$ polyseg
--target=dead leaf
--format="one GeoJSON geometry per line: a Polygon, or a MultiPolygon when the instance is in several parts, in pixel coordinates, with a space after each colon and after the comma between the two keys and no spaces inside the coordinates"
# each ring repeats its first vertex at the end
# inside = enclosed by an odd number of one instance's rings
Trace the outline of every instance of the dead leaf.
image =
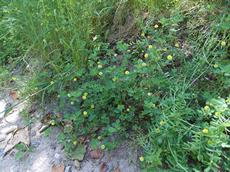
{"type": "Polygon", "coordinates": [[[52,167],[52,168],[51,172],[64,172],[64,168],[65,168],[64,164],[56,165],[54,164],[52,167]]]}
{"type": "Polygon", "coordinates": [[[50,126],[51,125],[42,125],[40,129],[39,128],[39,133],[41,133],[48,129],[50,126]]]}
{"type": "Polygon", "coordinates": [[[144,20],[147,19],[147,18],[149,14],[148,12],[145,12],[143,15],[144,20]]]}
{"type": "Polygon", "coordinates": [[[86,142],[87,137],[81,136],[79,138],[79,142],[83,144],[84,143],[86,142]]]}
{"type": "Polygon", "coordinates": [[[115,168],[112,172],[121,172],[121,171],[119,167],[115,168]]]}
{"type": "Polygon", "coordinates": [[[17,100],[19,97],[17,91],[13,90],[11,91],[10,91],[9,95],[14,99],[12,100],[17,100]]]}
{"type": "Polygon", "coordinates": [[[4,154],[5,154],[15,147],[15,145],[19,144],[20,143],[24,143],[25,145],[29,145],[30,143],[29,132],[29,128],[27,127],[24,128],[17,131],[16,132],[13,136],[9,141],[6,146],[4,150],[4,154]]]}
{"type": "Polygon", "coordinates": [[[41,122],[43,123],[47,123],[51,120],[52,114],[53,113],[49,112],[47,113],[42,117],[41,122]]]}
{"type": "Polygon", "coordinates": [[[101,165],[100,163],[100,172],[106,172],[107,168],[107,166],[105,162],[104,161],[101,165]]]}
{"type": "Polygon", "coordinates": [[[90,151],[90,157],[93,159],[98,159],[102,157],[103,156],[103,152],[99,149],[95,150],[90,151]]]}

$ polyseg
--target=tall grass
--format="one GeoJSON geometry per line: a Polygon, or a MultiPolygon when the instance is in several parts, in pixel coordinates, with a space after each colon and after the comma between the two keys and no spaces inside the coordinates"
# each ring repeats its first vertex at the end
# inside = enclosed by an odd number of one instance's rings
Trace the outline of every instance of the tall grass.
{"type": "Polygon", "coordinates": [[[109,1],[94,0],[96,1],[82,0],[77,1],[69,0],[65,1],[61,0],[54,1],[44,0],[13,0],[8,7],[9,12],[7,17],[14,20],[15,27],[17,30],[17,35],[22,44],[26,45],[28,52],[33,53],[33,56],[38,57],[47,62],[51,62],[52,66],[57,70],[61,70],[59,68],[61,63],[74,63],[78,66],[83,66],[88,54],[88,50],[91,46],[90,42],[96,34],[106,31],[108,24],[106,21],[110,18],[115,5],[115,0],[109,1]]]}

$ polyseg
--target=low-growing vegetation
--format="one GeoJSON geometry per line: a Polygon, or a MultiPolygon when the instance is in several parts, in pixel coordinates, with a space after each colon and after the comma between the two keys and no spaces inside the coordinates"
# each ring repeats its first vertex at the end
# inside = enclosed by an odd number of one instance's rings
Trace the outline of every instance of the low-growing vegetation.
{"type": "Polygon", "coordinates": [[[58,136],[60,143],[64,145],[66,153],[71,159],[73,150],[81,148],[82,138],[89,138],[91,147],[109,150],[114,148],[121,142],[128,139],[133,141],[142,149],[139,158],[142,171],[205,171],[209,172],[220,171],[226,172],[230,170],[230,119],[230,79],[229,44],[230,18],[229,11],[230,3],[226,0],[213,1],[177,0],[166,1],[150,0],[116,0],[108,1],[102,0],[58,1],[38,0],[13,0],[9,2],[0,1],[1,7],[0,66],[0,87],[6,90],[9,83],[20,92],[22,99],[27,98],[40,103],[42,108],[45,104],[56,102],[57,106],[49,120],[50,125],[61,127],[62,131],[58,136]],[[113,136],[117,137],[116,141],[110,141],[113,136]],[[23,87],[19,84],[23,81],[23,87]]]}

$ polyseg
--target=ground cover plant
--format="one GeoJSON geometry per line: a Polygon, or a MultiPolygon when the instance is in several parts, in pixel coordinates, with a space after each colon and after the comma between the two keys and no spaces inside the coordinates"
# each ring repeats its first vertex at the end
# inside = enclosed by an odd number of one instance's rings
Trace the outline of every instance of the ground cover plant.
{"type": "Polygon", "coordinates": [[[58,136],[60,142],[64,145],[67,155],[73,159],[73,151],[84,152],[82,145],[87,137],[90,141],[90,146],[95,149],[99,148],[109,150],[114,148],[122,141],[130,139],[140,146],[141,151],[139,159],[142,171],[230,171],[230,141],[229,136],[230,92],[229,33],[230,26],[229,1],[157,1],[153,0],[113,1],[96,0],[92,1],[48,1],[44,0],[36,1],[19,0],[7,2],[1,1],[1,37],[0,76],[2,88],[6,88],[7,82],[19,87],[22,96],[41,103],[41,107],[50,102],[57,102],[55,113],[50,114],[49,123],[53,126],[61,127],[62,131],[58,136]],[[132,19],[132,26],[127,34],[122,34],[122,30],[118,25],[131,26],[127,21],[132,19]],[[21,75],[27,80],[22,88],[15,83],[22,80],[21,75]],[[118,135],[119,139],[111,141],[113,137],[118,135]],[[118,35],[109,39],[114,33],[118,35]]]}

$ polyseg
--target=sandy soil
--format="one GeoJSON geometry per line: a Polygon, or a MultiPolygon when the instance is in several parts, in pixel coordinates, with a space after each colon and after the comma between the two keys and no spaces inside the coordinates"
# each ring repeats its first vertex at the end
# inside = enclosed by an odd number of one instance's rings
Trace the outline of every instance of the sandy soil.
{"type": "Polygon", "coordinates": [[[64,165],[64,171],[67,172],[136,172],[140,171],[138,165],[138,160],[137,151],[130,146],[127,142],[123,144],[118,148],[110,152],[104,152],[104,154],[101,158],[97,159],[91,159],[89,152],[87,152],[83,161],[81,162],[75,160],[69,160],[65,155],[62,145],[58,144],[56,137],[59,129],[54,127],[48,137],[41,133],[39,131],[43,124],[39,120],[39,113],[35,111],[33,115],[34,117],[33,123],[28,126],[23,121],[22,115],[22,111],[24,107],[24,104],[20,104],[12,108],[10,112],[6,116],[4,111],[12,105],[19,103],[7,94],[2,94],[0,97],[0,172],[53,172],[51,168],[55,165],[64,165]],[[15,137],[17,131],[26,127],[29,127],[29,132],[24,136],[28,136],[30,141],[29,147],[33,148],[31,152],[27,152],[23,158],[19,160],[17,160],[15,155],[18,150],[14,148],[6,154],[4,151],[7,145],[9,145],[11,139],[15,137]]]}

